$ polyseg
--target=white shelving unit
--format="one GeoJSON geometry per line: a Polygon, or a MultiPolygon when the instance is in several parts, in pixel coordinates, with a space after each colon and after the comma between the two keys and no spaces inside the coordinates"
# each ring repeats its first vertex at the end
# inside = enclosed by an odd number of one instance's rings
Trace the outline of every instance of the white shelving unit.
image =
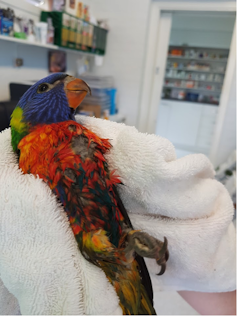
{"type": "MultiPolygon", "coordinates": [[[[166,67],[166,69],[176,70],[180,71],[183,70],[181,71],[191,72],[195,72],[206,73],[210,73],[210,71],[204,70],[193,69],[183,68],[182,69],[178,68],[170,67],[166,67]]],[[[212,74],[219,74],[224,75],[224,72],[211,71],[212,74]]]]}
{"type": "MultiPolygon", "coordinates": [[[[164,87],[169,88],[181,89],[184,90],[182,89],[188,90],[197,91],[205,93],[215,93],[220,94],[221,92],[221,90],[216,90],[218,91],[205,89],[199,88],[191,88],[183,86],[176,86],[168,85],[164,85],[164,87]]],[[[200,82],[207,82],[205,81],[197,81],[200,82]]]]}
{"type": "Polygon", "coordinates": [[[170,46],[166,66],[163,88],[163,94],[159,106],[159,110],[156,134],[169,139],[175,145],[177,156],[180,157],[184,155],[198,152],[208,155],[212,144],[219,106],[218,108],[221,93],[224,80],[229,51],[228,49],[217,49],[201,47],[170,46]]]}
{"type": "Polygon", "coordinates": [[[61,50],[66,51],[71,53],[87,55],[93,56],[94,54],[88,52],[78,51],[74,49],[66,48],[61,47],[56,45],[50,44],[43,44],[35,42],[31,42],[27,40],[17,38],[8,36],[0,35],[0,41],[6,41],[24,45],[28,45],[37,47],[49,49],[54,50],[61,50]]]}
{"type": "Polygon", "coordinates": [[[189,102],[198,102],[206,104],[213,104],[218,105],[222,89],[228,57],[229,51],[228,49],[217,49],[201,47],[175,46],[170,46],[167,61],[165,78],[164,82],[162,99],[171,100],[181,100],[189,102]]]}
{"type": "Polygon", "coordinates": [[[226,63],[227,62],[227,58],[223,59],[217,58],[216,59],[212,58],[196,58],[181,56],[177,56],[169,55],[168,58],[171,59],[187,60],[193,60],[197,61],[214,62],[222,62],[226,63]]]}

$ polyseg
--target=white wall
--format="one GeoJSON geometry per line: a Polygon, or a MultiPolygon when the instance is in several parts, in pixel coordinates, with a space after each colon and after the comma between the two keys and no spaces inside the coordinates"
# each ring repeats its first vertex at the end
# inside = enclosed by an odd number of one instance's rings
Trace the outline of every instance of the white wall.
{"type": "Polygon", "coordinates": [[[150,0],[92,0],[88,2],[97,18],[107,18],[111,29],[108,35],[106,54],[103,66],[99,67],[95,66],[94,69],[95,74],[102,75],[112,75],[115,79],[115,84],[118,91],[119,111],[126,114],[127,119],[126,123],[130,125],[136,125],[140,98],[140,91],[143,72],[143,62],[146,45],[146,35],[150,0]]]}
{"type": "Polygon", "coordinates": [[[175,45],[180,45],[187,44],[190,46],[200,46],[218,48],[225,48],[229,49],[230,46],[235,19],[235,14],[233,13],[224,14],[216,13],[217,14],[212,13],[204,14],[196,13],[192,13],[173,13],[171,36],[170,37],[170,44],[175,45]]]}
{"type": "MultiPolygon", "coordinates": [[[[9,82],[19,82],[27,80],[38,80],[48,75],[48,49],[37,47],[25,45],[18,44],[11,42],[4,41],[0,41],[0,101],[4,101],[9,100],[10,96],[9,91],[9,82]],[[14,61],[16,57],[23,58],[24,65],[18,68],[14,66],[14,61]]],[[[78,56],[72,53],[67,53],[67,73],[71,75],[76,75],[76,61],[78,58],[78,56]]]]}

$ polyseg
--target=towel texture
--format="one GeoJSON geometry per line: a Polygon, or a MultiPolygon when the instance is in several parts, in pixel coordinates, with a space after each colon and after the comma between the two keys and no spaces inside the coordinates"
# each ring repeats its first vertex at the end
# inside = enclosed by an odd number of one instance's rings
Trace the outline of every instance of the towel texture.
{"type": "MultiPolygon", "coordinates": [[[[160,270],[153,259],[146,260],[153,280],[161,290],[189,290],[211,292],[235,290],[235,228],[232,222],[233,212],[233,204],[225,187],[214,179],[214,171],[207,157],[200,154],[187,156],[177,160],[173,145],[167,140],[158,136],[139,133],[135,128],[104,120],[86,117],[77,117],[80,123],[97,133],[100,137],[109,138],[113,147],[106,157],[111,169],[116,169],[125,185],[120,187],[119,191],[135,228],[141,229],[160,239],[166,236],[169,243],[170,258],[167,264],[167,272],[161,276],[154,275],[160,270]]],[[[0,275],[3,283],[0,283],[0,297],[4,297],[0,303],[0,314],[7,310],[6,303],[17,311],[16,298],[22,314],[121,314],[117,296],[102,271],[87,262],[78,251],[75,240],[62,207],[57,202],[55,197],[44,182],[29,175],[23,175],[18,168],[16,158],[10,146],[10,130],[8,129],[0,134],[0,275]]]]}

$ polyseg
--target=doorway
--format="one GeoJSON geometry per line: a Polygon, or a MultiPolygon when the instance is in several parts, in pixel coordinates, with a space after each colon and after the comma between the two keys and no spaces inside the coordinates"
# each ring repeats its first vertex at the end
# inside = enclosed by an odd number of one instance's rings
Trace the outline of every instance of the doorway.
{"type": "Polygon", "coordinates": [[[190,153],[203,153],[212,158],[218,149],[218,128],[220,134],[220,126],[225,114],[223,109],[227,106],[230,90],[225,82],[234,82],[235,70],[235,47],[233,30],[235,30],[235,12],[203,12],[174,10],[169,12],[160,11],[155,54],[153,64],[155,71],[150,82],[149,109],[147,116],[146,123],[139,124],[140,130],[159,135],[169,139],[174,144],[178,158],[190,153]]]}

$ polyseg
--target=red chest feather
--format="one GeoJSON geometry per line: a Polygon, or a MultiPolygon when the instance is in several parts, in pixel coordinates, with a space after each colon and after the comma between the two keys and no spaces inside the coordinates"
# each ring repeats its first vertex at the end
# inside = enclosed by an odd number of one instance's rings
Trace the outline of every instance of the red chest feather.
{"type": "Polygon", "coordinates": [[[44,180],[57,195],[64,206],[75,234],[82,230],[88,231],[92,229],[105,228],[109,231],[114,231],[116,235],[121,233],[121,228],[119,222],[124,220],[118,208],[115,195],[113,189],[113,185],[121,182],[115,174],[109,171],[103,154],[110,149],[111,146],[108,140],[102,139],[81,125],[73,121],[67,122],[40,126],[36,128],[28,135],[22,139],[18,146],[20,153],[19,165],[24,173],[31,173],[37,175],[44,180]]]}
{"type": "MultiPolygon", "coordinates": [[[[92,169],[98,167],[103,169],[103,163],[105,160],[103,155],[111,146],[108,140],[99,138],[98,136],[79,124],[73,121],[68,121],[55,124],[39,126],[33,129],[31,133],[22,139],[18,146],[21,152],[20,155],[19,165],[24,173],[28,173],[37,174],[47,182],[51,182],[50,187],[53,188],[57,183],[59,175],[56,170],[59,168],[64,171],[66,168],[70,168],[74,169],[76,165],[81,164],[89,174],[92,169]],[[76,152],[80,149],[73,148],[73,144],[78,137],[81,136],[87,141],[80,145],[85,146],[86,143],[88,148],[93,143],[95,149],[94,154],[97,157],[96,164],[88,164],[88,159],[82,159],[81,155],[76,152]]],[[[116,177],[112,177],[111,182],[119,182],[116,177]]]]}

